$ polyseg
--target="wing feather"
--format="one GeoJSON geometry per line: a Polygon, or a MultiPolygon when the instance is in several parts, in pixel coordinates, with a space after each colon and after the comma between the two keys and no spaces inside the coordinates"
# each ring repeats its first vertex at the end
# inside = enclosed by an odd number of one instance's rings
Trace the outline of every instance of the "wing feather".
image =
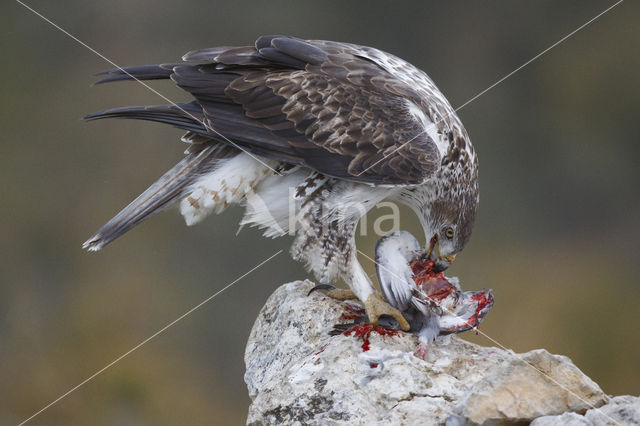
{"type": "MultiPolygon", "coordinates": [[[[215,132],[221,133],[250,152],[290,163],[307,166],[327,176],[376,184],[404,185],[421,183],[439,169],[440,153],[436,142],[410,110],[417,105],[428,117],[441,100],[438,92],[429,98],[428,77],[407,63],[375,49],[349,44],[324,41],[308,41],[286,36],[273,35],[260,37],[253,46],[235,47],[220,47],[189,52],[183,57],[185,64],[170,67],[166,65],[135,67],[123,70],[111,70],[102,81],[131,79],[127,72],[142,78],[171,78],[179,86],[193,95],[200,109],[205,129],[211,139],[224,142],[215,132]],[[385,61],[406,66],[405,75],[416,74],[417,83],[425,79],[421,87],[412,87],[410,81],[394,72],[385,61]]],[[[150,119],[149,115],[130,114],[129,118],[150,119]]],[[[161,121],[173,123],[165,117],[161,121]]],[[[186,130],[195,131],[192,125],[186,130]]]]}

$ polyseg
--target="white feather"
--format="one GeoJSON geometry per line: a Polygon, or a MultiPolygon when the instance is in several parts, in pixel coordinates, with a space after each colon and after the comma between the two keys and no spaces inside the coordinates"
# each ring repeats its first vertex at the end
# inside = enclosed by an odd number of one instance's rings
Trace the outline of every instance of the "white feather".
{"type": "Polygon", "coordinates": [[[241,153],[236,156],[222,162],[215,170],[202,176],[193,183],[189,194],[181,200],[180,210],[188,226],[193,225],[201,221],[212,212],[220,213],[230,205],[241,202],[245,196],[250,191],[261,181],[273,172],[272,168],[278,163],[270,160],[263,160],[265,164],[261,163],[245,153],[241,153]]]}
{"type": "Polygon", "coordinates": [[[424,131],[435,143],[441,157],[445,156],[448,150],[449,142],[442,134],[438,133],[438,129],[436,123],[425,114],[423,110],[414,103],[408,100],[406,100],[409,110],[409,111],[414,117],[417,120],[422,124],[424,131]]]}
{"type": "Polygon", "coordinates": [[[413,278],[413,274],[411,269],[409,263],[416,255],[420,250],[420,244],[409,232],[403,231],[398,231],[389,234],[379,240],[375,247],[376,263],[376,268],[381,289],[388,302],[402,311],[406,310],[410,303],[412,298],[412,290],[416,288],[413,278]]]}
{"type": "Polygon", "coordinates": [[[285,235],[291,227],[295,227],[295,223],[291,223],[293,218],[289,217],[297,213],[301,200],[294,199],[295,189],[310,174],[309,170],[300,170],[285,176],[270,175],[256,187],[255,191],[250,191],[245,198],[245,213],[239,227],[247,225],[256,226],[264,230],[264,236],[273,238],[285,235]]]}

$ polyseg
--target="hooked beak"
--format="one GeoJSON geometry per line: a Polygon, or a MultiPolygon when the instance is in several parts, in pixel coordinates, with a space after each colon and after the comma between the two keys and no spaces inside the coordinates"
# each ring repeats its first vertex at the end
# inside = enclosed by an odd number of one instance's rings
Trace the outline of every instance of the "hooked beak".
{"type": "Polygon", "coordinates": [[[441,272],[447,269],[454,260],[456,256],[455,254],[447,256],[441,256],[439,243],[437,234],[431,238],[429,246],[425,254],[425,258],[432,260],[435,264],[433,270],[437,273],[441,272]]]}
{"type": "Polygon", "coordinates": [[[448,268],[451,264],[455,258],[455,255],[449,255],[451,256],[446,256],[441,258],[435,259],[434,258],[435,264],[433,270],[437,273],[442,272],[448,268]]]}

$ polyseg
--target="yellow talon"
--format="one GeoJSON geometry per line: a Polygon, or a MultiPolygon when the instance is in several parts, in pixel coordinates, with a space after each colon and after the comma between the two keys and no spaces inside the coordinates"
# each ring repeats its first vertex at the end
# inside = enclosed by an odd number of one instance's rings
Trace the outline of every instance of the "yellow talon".
{"type": "Polygon", "coordinates": [[[371,324],[377,325],[379,317],[382,315],[388,315],[394,318],[398,323],[398,324],[403,331],[409,331],[410,326],[399,310],[389,304],[381,298],[379,294],[373,293],[367,299],[364,304],[366,313],[371,324]]]}
{"type": "Polygon", "coordinates": [[[327,296],[338,300],[346,300],[357,299],[357,297],[353,292],[353,291],[346,289],[341,289],[338,288],[331,290],[326,293],[327,296]]]}

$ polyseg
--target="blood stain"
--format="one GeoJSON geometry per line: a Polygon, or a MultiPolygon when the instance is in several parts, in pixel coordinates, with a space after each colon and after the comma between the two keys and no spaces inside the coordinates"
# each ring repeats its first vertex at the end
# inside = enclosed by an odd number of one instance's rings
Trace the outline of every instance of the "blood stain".
{"type": "Polygon", "coordinates": [[[347,312],[341,314],[339,320],[345,321],[350,320],[355,320],[360,318],[365,314],[365,310],[362,307],[350,304],[345,304],[344,307],[347,312]]]}
{"type": "Polygon", "coordinates": [[[370,343],[369,338],[372,332],[376,332],[378,334],[382,336],[394,336],[398,335],[398,330],[388,328],[368,323],[359,323],[350,328],[342,333],[346,336],[351,336],[352,334],[356,337],[363,339],[362,350],[367,352],[370,348],[370,343]]]}

